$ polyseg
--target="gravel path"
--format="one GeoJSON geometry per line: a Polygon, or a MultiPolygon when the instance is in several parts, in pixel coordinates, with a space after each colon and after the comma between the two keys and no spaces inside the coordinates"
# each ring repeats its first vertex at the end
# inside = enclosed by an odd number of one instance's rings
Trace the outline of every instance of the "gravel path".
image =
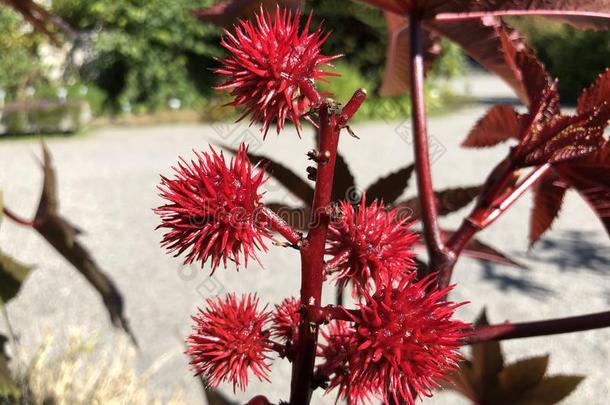
{"type": "MultiPolygon", "coordinates": [[[[150,208],[160,205],[156,190],[160,172],[166,174],[179,155],[190,156],[191,149],[205,149],[210,141],[234,145],[244,137],[252,143],[251,147],[303,173],[306,162],[305,152],[312,146],[312,137],[307,134],[300,141],[289,129],[280,137],[270,135],[263,145],[256,130],[237,125],[176,125],[145,128],[103,128],[79,138],[54,138],[47,141],[57,168],[62,213],[87,232],[81,237],[103,269],[111,275],[125,295],[127,313],[141,346],[140,365],[144,370],[165,352],[175,354],[152,379],[153,387],[166,397],[177,387],[185,387],[189,404],[201,403],[198,382],[190,376],[182,353],[182,337],[190,331],[189,317],[205,297],[225,291],[242,292],[256,290],[265,302],[277,303],[286,296],[298,293],[298,256],[290,249],[272,248],[269,255],[261,255],[264,271],[253,266],[245,271],[220,270],[209,280],[206,272],[180,266],[180,260],[164,254],[158,245],[162,233],[153,230],[158,221],[150,208]]],[[[530,271],[487,265],[462,258],[456,270],[454,299],[471,301],[459,314],[469,321],[485,306],[492,321],[523,321],[606,310],[610,304],[610,251],[606,234],[585,203],[571,192],[566,201],[561,218],[539,244],[528,252],[526,239],[530,200],[528,195],[480,237],[530,266],[530,271]]],[[[9,316],[24,345],[37,344],[48,329],[58,334],[73,324],[99,333],[102,340],[112,342],[114,334],[98,296],[86,284],[84,280],[38,236],[5,220],[0,231],[0,247],[12,255],[37,267],[19,297],[8,306],[9,316]]],[[[510,99],[510,91],[495,79],[484,76],[471,81],[467,91],[481,100],[479,104],[430,121],[435,161],[433,171],[437,187],[480,184],[490,169],[508,151],[506,146],[478,151],[457,149],[459,144],[475,120],[485,111],[486,103],[510,99]]],[[[550,372],[588,375],[587,379],[565,403],[606,404],[609,392],[610,329],[577,334],[506,342],[503,346],[508,359],[551,353],[550,372]]],[[[380,177],[412,161],[411,147],[403,136],[409,132],[408,122],[373,122],[355,126],[360,141],[344,136],[339,147],[363,188],[380,177]]],[[[0,141],[0,184],[6,204],[24,216],[33,212],[37,203],[41,176],[36,156],[41,156],[37,141],[0,141]]],[[[263,391],[273,400],[287,397],[288,363],[278,360],[273,367],[273,384],[252,384],[247,394],[237,396],[241,401],[263,391]]],[[[269,200],[295,201],[272,181],[267,185],[269,200]]],[[[463,403],[451,394],[439,394],[426,403],[438,404],[463,403]]],[[[447,229],[459,224],[461,213],[442,220],[447,229]]],[[[315,404],[333,404],[334,395],[314,399],[315,404]]],[[[412,180],[407,194],[412,195],[416,187],[412,180]]]]}

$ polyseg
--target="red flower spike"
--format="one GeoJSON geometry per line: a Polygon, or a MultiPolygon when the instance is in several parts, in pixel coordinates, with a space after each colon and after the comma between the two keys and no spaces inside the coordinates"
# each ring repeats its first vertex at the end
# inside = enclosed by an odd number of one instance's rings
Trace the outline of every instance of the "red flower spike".
{"type": "Polygon", "coordinates": [[[400,281],[397,286],[378,291],[372,296],[365,294],[364,302],[359,305],[358,315],[352,315],[356,328],[351,337],[345,332],[330,331],[331,337],[328,346],[321,350],[321,355],[327,359],[325,367],[334,360],[337,364],[329,388],[339,387],[339,395],[351,402],[358,403],[366,402],[372,397],[380,398],[385,404],[398,403],[414,404],[418,395],[431,396],[431,390],[437,386],[437,380],[455,368],[460,357],[458,349],[470,326],[451,318],[456,308],[462,305],[442,300],[452,287],[425,293],[434,281],[434,274],[418,282],[414,281],[415,274],[411,273],[400,281]],[[337,346],[338,342],[346,350],[339,355],[334,355],[332,345],[337,346]]]}
{"type": "Polygon", "coordinates": [[[280,305],[275,305],[275,311],[273,317],[273,335],[279,338],[283,343],[294,343],[294,339],[298,336],[298,330],[300,319],[300,313],[301,305],[300,300],[291,297],[284,299],[280,305]]]}
{"type": "Polygon", "coordinates": [[[259,190],[264,181],[264,170],[256,170],[249,161],[246,152],[246,148],[242,143],[236,156],[227,163],[222,153],[218,154],[211,146],[209,153],[196,153],[196,158],[189,163],[182,159],[174,169],[176,175],[172,180],[161,175],[162,181],[159,187],[161,197],[170,202],[154,210],[163,220],[159,227],[168,229],[163,238],[162,245],[177,256],[186,251],[185,265],[197,260],[203,263],[211,259],[214,271],[222,261],[226,269],[228,259],[234,261],[239,267],[242,256],[245,267],[248,263],[248,257],[258,261],[255,250],[267,250],[262,238],[271,238],[271,233],[266,227],[266,221],[257,211],[262,195],[259,190]]]}
{"type": "Polygon", "coordinates": [[[223,301],[220,297],[216,300],[208,299],[206,310],[199,309],[199,313],[191,318],[195,321],[193,332],[187,339],[188,348],[187,353],[192,359],[191,364],[196,374],[208,377],[211,387],[216,387],[222,382],[228,381],[232,382],[234,392],[238,386],[243,392],[248,384],[248,372],[252,371],[259,380],[268,380],[269,365],[265,361],[269,358],[266,354],[270,350],[269,332],[263,329],[270,319],[271,314],[264,310],[258,311],[258,300],[257,296],[245,295],[238,301],[234,294],[228,294],[223,301]]]}
{"type": "Polygon", "coordinates": [[[372,278],[377,288],[388,285],[394,280],[400,278],[402,274],[416,269],[412,247],[417,240],[417,235],[409,229],[410,225],[407,218],[402,218],[398,207],[388,212],[385,208],[382,201],[374,201],[370,206],[366,207],[366,199],[363,197],[357,210],[348,202],[344,201],[339,204],[342,214],[341,218],[330,225],[329,232],[327,254],[336,256],[346,251],[350,252],[349,258],[337,267],[335,280],[342,289],[350,280],[354,286],[354,292],[367,289],[372,278]]]}
{"type": "Polygon", "coordinates": [[[300,12],[280,11],[278,6],[274,17],[262,10],[256,15],[254,21],[239,21],[234,34],[225,30],[226,37],[220,42],[230,55],[221,61],[223,66],[214,72],[229,77],[217,90],[230,90],[234,99],[229,105],[246,107],[241,119],[250,114],[252,123],[257,121],[263,124],[262,132],[266,135],[272,122],[276,119],[278,134],[283,129],[286,119],[292,120],[300,133],[299,118],[309,106],[309,101],[300,93],[299,82],[306,80],[324,80],[323,76],[332,76],[337,74],[320,70],[321,65],[332,66],[329,62],[340,56],[323,56],[319,47],[325,42],[327,35],[323,35],[320,27],[309,33],[311,19],[310,15],[303,30],[299,33],[300,12]]]}

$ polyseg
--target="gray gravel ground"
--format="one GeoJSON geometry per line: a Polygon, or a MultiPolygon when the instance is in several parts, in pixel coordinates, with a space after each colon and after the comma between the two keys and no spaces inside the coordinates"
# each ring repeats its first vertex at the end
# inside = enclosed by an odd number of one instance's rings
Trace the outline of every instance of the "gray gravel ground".
{"type": "MultiPolygon", "coordinates": [[[[177,387],[185,387],[189,403],[201,403],[198,383],[188,373],[182,342],[190,327],[189,317],[205,297],[225,291],[257,291],[265,302],[278,303],[285,296],[298,294],[298,257],[293,250],[272,247],[269,255],[261,255],[264,270],[252,267],[240,272],[221,269],[209,280],[206,272],[180,266],[180,260],[167,255],[159,248],[160,232],[153,230],[159,221],[150,209],[161,204],[155,189],[161,173],[167,174],[179,155],[189,157],[192,149],[204,150],[211,141],[232,144],[245,137],[261,152],[304,174],[306,163],[305,153],[312,145],[312,137],[306,133],[301,141],[290,129],[277,138],[272,133],[262,145],[256,130],[237,125],[179,125],[132,128],[103,128],[78,138],[54,138],[47,141],[58,171],[61,212],[87,232],[81,237],[103,269],[109,272],[125,295],[127,314],[141,346],[140,365],[143,370],[168,351],[175,354],[153,379],[153,388],[166,397],[177,387]]],[[[587,206],[574,194],[569,194],[560,219],[537,246],[528,252],[526,236],[530,202],[529,195],[513,207],[510,212],[479,237],[514,256],[531,267],[528,271],[482,264],[462,258],[456,270],[454,299],[471,301],[458,315],[471,321],[485,305],[492,321],[523,321],[606,310],[610,304],[610,251],[606,234],[587,206]]],[[[0,232],[0,246],[12,256],[37,266],[18,298],[8,306],[10,318],[24,345],[38,344],[46,329],[59,334],[69,326],[77,325],[100,333],[101,339],[111,343],[114,333],[98,296],[86,286],[86,282],[37,235],[5,219],[0,232]]],[[[485,103],[510,97],[510,92],[497,80],[479,76],[466,90],[483,102],[430,121],[435,160],[433,171],[436,187],[480,184],[494,165],[507,151],[507,146],[478,151],[457,148],[474,121],[485,111],[485,103]]],[[[610,329],[575,334],[511,341],[503,344],[508,360],[551,352],[550,373],[587,374],[587,378],[565,404],[607,404],[609,396],[610,329]]],[[[379,122],[360,124],[354,128],[361,141],[345,136],[339,146],[363,189],[377,178],[413,161],[411,147],[402,135],[409,132],[407,122],[379,122]]],[[[37,157],[41,151],[35,140],[0,142],[0,184],[6,204],[24,216],[33,212],[37,203],[41,178],[37,157]]],[[[247,393],[237,395],[241,401],[264,391],[272,401],[287,397],[289,365],[278,359],[273,368],[273,385],[253,383],[247,393]]],[[[269,200],[297,201],[271,181],[267,186],[269,200]]],[[[454,394],[441,393],[425,402],[437,404],[464,403],[454,394]]],[[[446,228],[457,227],[464,212],[442,219],[446,228]]],[[[314,404],[333,404],[335,395],[315,396],[314,404]]],[[[412,180],[407,195],[416,190],[412,180]]],[[[230,394],[230,386],[222,388],[230,394]]]]}

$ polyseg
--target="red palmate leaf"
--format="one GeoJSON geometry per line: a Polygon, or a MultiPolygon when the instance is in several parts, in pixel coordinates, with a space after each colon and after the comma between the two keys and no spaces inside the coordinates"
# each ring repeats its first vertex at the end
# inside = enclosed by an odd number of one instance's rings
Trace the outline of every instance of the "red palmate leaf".
{"type": "Polygon", "coordinates": [[[303,0],[225,0],[210,7],[193,10],[193,14],[202,21],[211,23],[223,27],[230,26],[237,18],[248,18],[254,15],[261,7],[265,10],[269,11],[278,6],[284,8],[296,10],[302,6],[303,0]]]}
{"type": "Polygon", "coordinates": [[[566,180],[588,203],[600,219],[608,234],[610,235],[610,141],[597,153],[576,161],[557,165],[554,168],[562,179],[566,180]]]}
{"type": "MultiPolygon", "coordinates": [[[[404,94],[409,90],[410,83],[409,48],[410,48],[408,18],[402,15],[395,14],[391,12],[384,12],[387,25],[389,43],[386,52],[386,68],[383,83],[379,93],[384,96],[396,96],[404,94]]],[[[431,31],[424,29],[423,32],[424,66],[426,72],[430,70],[442,52],[442,49],[439,36],[431,31]]]]}
{"type": "MultiPolygon", "coordinates": [[[[465,256],[484,261],[515,267],[523,269],[527,269],[527,266],[515,260],[498,250],[486,244],[475,238],[473,238],[465,247],[462,253],[465,256]]],[[[444,230],[445,237],[449,239],[455,232],[444,230]]]]}
{"type": "Polygon", "coordinates": [[[554,172],[549,172],[533,189],[534,198],[533,205],[530,217],[530,233],[529,237],[531,246],[549,229],[559,213],[568,185],[564,182],[560,181],[559,176],[554,172]]]}
{"type": "Polygon", "coordinates": [[[486,147],[493,146],[512,138],[517,139],[520,135],[522,124],[522,118],[521,114],[517,113],[513,107],[509,105],[496,105],[489,110],[475,125],[462,143],[463,147],[486,147]]]}
{"type": "Polygon", "coordinates": [[[596,81],[588,88],[584,90],[578,100],[577,107],[577,111],[579,114],[583,114],[588,111],[599,107],[604,103],[610,103],[610,68],[607,68],[603,73],[599,75],[596,81]]]}
{"type": "Polygon", "coordinates": [[[483,19],[454,22],[426,21],[425,26],[431,30],[445,37],[461,46],[465,52],[486,69],[500,77],[510,85],[524,102],[529,103],[527,95],[524,91],[521,78],[515,75],[515,71],[507,64],[502,52],[503,46],[498,30],[504,30],[515,49],[520,50],[525,49],[526,47],[521,35],[515,30],[507,26],[498,18],[483,19]]]}
{"type": "Polygon", "coordinates": [[[597,151],[604,144],[604,129],[610,115],[609,109],[599,109],[590,114],[585,114],[574,116],[557,116],[532,137],[523,150],[523,155],[516,158],[525,166],[532,166],[547,163],[555,163],[583,156],[597,151]]]}
{"type": "MultiPolygon", "coordinates": [[[[445,189],[435,192],[435,198],[437,205],[438,215],[444,216],[459,210],[465,207],[475,199],[481,190],[481,186],[472,186],[470,187],[462,187],[445,189]]],[[[396,204],[404,213],[404,215],[408,214],[413,220],[421,218],[421,207],[419,199],[420,198],[414,197],[400,202],[396,204]]]]}

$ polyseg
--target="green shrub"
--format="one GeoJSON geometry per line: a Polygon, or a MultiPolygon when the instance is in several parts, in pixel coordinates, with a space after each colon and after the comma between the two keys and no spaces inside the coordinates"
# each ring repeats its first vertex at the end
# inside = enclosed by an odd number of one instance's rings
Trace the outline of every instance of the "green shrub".
{"type": "Polygon", "coordinates": [[[0,134],[11,135],[29,134],[68,133],[78,132],[86,122],[90,116],[89,107],[87,103],[80,101],[69,101],[63,102],[44,100],[37,100],[19,103],[13,103],[6,105],[4,109],[0,111],[0,134]]]}
{"type": "Polygon", "coordinates": [[[71,25],[81,30],[93,32],[93,54],[91,59],[80,71],[82,80],[93,83],[107,94],[104,106],[109,111],[116,112],[127,108],[134,112],[148,112],[166,108],[169,99],[176,98],[186,107],[195,105],[202,95],[210,94],[214,78],[208,68],[215,65],[213,57],[222,55],[218,42],[220,30],[210,25],[202,24],[190,13],[195,8],[211,4],[211,0],[204,1],[190,0],[138,0],[114,2],[102,0],[53,0],[53,12],[65,19],[71,25]]]}

